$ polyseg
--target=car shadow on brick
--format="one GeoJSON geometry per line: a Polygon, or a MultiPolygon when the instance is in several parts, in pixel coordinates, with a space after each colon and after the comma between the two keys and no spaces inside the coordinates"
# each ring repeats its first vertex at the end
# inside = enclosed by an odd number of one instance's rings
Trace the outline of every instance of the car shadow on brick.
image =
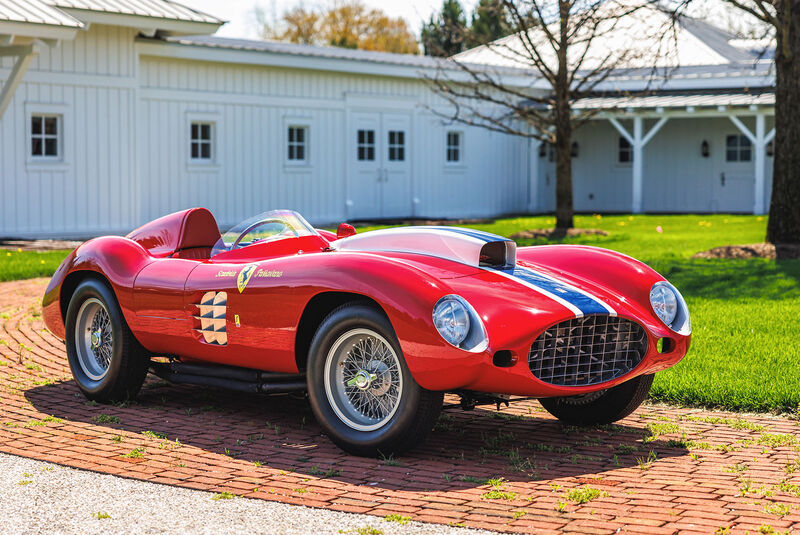
{"type": "Polygon", "coordinates": [[[520,401],[498,412],[492,407],[472,410],[445,409],[425,445],[399,457],[360,458],[345,453],[328,440],[314,418],[307,400],[301,395],[252,395],[186,385],[169,385],[150,376],[136,401],[109,405],[90,403],[71,380],[33,387],[25,391],[25,398],[39,411],[70,422],[81,422],[81,428],[91,430],[96,440],[113,445],[113,437],[122,434],[128,437],[119,450],[128,449],[144,432],[197,450],[182,450],[184,458],[201,453],[204,463],[220,465],[215,470],[229,470],[233,459],[236,471],[266,468],[387,490],[444,491],[472,488],[485,483],[487,479],[503,477],[510,484],[569,478],[601,484],[603,472],[629,467],[645,467],[649,455],[661,459],[689,454],[680,444],[646,436],[648,432],[635,414],[620,424],[583,428],[564,425],[551,417],[534,401],[520,401]]]}

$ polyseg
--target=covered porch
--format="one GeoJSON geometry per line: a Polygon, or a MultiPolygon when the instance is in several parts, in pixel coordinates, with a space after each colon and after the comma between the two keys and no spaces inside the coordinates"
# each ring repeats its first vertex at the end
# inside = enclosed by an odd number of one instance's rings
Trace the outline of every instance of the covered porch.
{"type": "MultiPolygon", "coordinates": [[[[575,132],[573,142],[573,186],[575,210],[583,212],[690,212],[705,213],[724,212],[766,214],[768,209],[772,178],[772,141],[774,137],[774,93],[729,92],[722,93],[690,93],[662,94],[638,97],[599,97],[580,101],[574,108],[597,111],[594,118],[575,132]]],[[[550,211],[554,209],[555,171],[554,155],[546,146],[531,152],[529,207],[530,211],[550,211]]]]}

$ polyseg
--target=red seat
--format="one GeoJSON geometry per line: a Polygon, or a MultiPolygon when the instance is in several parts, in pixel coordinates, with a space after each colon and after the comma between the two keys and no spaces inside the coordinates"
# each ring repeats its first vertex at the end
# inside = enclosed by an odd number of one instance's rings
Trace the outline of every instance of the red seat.
{"type": "Polygon", "coordinates": [[[196,208],[186,211],[181,227],[175,250],[171,256],[175,258],[194,259],[208,259],[213,247],[221,237],[217,223],[211,212],[204,208],[196,208]]]}

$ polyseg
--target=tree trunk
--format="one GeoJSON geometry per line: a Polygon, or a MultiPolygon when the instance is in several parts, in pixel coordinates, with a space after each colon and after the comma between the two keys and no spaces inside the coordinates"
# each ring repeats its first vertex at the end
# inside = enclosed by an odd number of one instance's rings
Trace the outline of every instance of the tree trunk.
{"type": "Polygon", "coordinates": [[[767,231],[767,241],[777,244],[800,244],[800,148],[800,76],[800,0],[791,0],[791,20],[787,32],[781,32],[776,51],[775,65],[776,69],[776,89],[774,159],[773,183],[767,231]]]}
{"type": "Polygon", "coordinates": [[[571,105],[571,89],[569,81],[568,51],[569,43],[569,19],[572,2],[565,0],[559,0],[560,20],[559,46],[557,50],[558,64],[558,69],[554,86],[555,100],[554,113],[555,127],[556,167],[556,229],[568,229],[573,227],[573,202],[571,153],[572,128],[571,105]]]}
{"type": "Polygon", "coordinates": [[[569,108],[569,104],[565,102],[566,111],[556,113],[555,135],[556,165],[556,229],[567,229],[574,227],[573,216],[573,198],[571,156],[571,146],[572,132],[569,108]]]}

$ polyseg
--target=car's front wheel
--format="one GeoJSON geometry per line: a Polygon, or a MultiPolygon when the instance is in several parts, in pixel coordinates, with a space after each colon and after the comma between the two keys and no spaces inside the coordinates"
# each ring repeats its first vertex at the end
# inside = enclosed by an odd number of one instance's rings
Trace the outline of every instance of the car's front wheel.
{"type": "Polygon", "coordinates": [[[426,390],[419,386],[409,372],[397,339],[387,318],[378,310],[366,304],[348,304],[336,309],[322,322],[311,343],[307,371],[309,396],[315,416],[333,442],[349,453],[367,456],[397,454],[412,448],[422,442],[434,425],[442,407],[443,393],[426,390]]]}
{"type": "Polygon", "coordinates": [[[565,423],[577,425],[585,425],[608,424],[619,420],[629,415],[641,405],[648,395],[654,379],[654,374],[639,376],[611,388],[583,395],[562,397],[544,398],[539,400],[543,407],[554,416],[565,423]]]}
{"type": "Polygon", "coordinates": [[[66,316],[66,346],[69,364],[74,378],[81,391],[90,399],[104,402],[131,399],[137,395],[146,377],[149,361],[148,355],[131,333],[113,293],[107,286],[97,279],[88,279],[79,285],[71,297],[66,316]]]}

